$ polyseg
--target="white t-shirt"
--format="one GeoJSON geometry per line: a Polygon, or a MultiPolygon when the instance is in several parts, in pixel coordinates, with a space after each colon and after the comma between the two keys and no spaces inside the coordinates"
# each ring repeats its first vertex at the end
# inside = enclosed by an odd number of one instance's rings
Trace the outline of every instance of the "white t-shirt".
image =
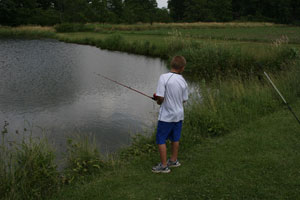
{"type": "Polygon", "coordinates": [[[163,74],[160,76],[156,93],[157,96],[164,97],[164,101],[160,107],[159,116],[158,120],[166,122],[178,122],[184,119],[184,115],[183,102],[188,100],[188,87],[186,82],[182,75],[169,72],[170,73],[163,74]]]}

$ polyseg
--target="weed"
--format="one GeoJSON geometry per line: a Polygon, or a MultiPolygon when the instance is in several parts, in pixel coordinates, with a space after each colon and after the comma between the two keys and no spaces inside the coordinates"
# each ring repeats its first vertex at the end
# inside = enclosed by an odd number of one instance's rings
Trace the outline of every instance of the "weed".
{"type": "Polygon", "coordinates": [[[87,136],[79,136],[78,134],[77,138],[72,139],[68,139],[67,143],[68,147],[67,156],[67,166],[65,170],[65,176],[64,183],[71,183],[75,179],[82,180],[85,176],[99,174],[102,168],[104,168],[105,164],[101,158],[96,145],[95,140],[90,138],[87,136]]]}

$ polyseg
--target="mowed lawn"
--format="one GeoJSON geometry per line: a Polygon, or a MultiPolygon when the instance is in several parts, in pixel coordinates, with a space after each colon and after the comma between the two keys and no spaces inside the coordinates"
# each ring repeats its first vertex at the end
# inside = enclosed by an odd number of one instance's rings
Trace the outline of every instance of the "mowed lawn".
{"type": "MultiPolygon", "coordinates": [[[[138,157],[125,163],[119,164],[98,177],[93,178],[90,182],[67,186],[62,189],[59,193],[54,195],[52,199],[299,199],[300,191],[300,125],[283,105],[280,111],[251,122],[240,129],[221,137],[206,139],[200,144],[195,145],[185,149],[180,155],[181,167],[172,170],[171,174],[152,174],[151,169],[152,165],[157,163],[159,159],[157,154],[152,153],[143,157],[138,157]]],[[[297,103],[292,105],[295,109],[296,113],[300,114],[300,100],[297,103]]]]}

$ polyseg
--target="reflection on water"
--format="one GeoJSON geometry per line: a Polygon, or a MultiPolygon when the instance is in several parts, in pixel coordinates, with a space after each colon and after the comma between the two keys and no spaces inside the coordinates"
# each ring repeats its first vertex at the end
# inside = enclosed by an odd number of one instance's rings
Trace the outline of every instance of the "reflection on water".
{"type": "Polygon", "coordinates": [[[122,53],[104,51],[94,47],[59,42],[52,40],[0,40],[0,125],[2,126],[5,120],[10,122],[10,129],[22,129],[25,122],[48,129],[47,134],[56,144],[63,145],[66,137],[79,133],[84,134],[90,133],[94,134],[103,151],[112,151],[125,144],[129,143],[130,134],[147,130],[152,130],[153,124],[156,120],[156,113],[158,109],[151,100],[93,74],[100,73],[151,95],[155,90],[159,75],[167,71],[165,64],[160,59],[156,59],[122,53]]]}

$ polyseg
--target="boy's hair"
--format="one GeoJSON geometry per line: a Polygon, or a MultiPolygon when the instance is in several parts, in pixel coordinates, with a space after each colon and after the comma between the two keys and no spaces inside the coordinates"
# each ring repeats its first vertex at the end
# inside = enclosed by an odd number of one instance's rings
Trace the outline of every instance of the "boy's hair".
{"type": "Polygon", "coordinates": [[[171,68],[178,70],[184,67],[185,67],[186,63],[186,59],[182,56],[177,56],[173,57],[173,58],[171,62],[171,68]]]}

